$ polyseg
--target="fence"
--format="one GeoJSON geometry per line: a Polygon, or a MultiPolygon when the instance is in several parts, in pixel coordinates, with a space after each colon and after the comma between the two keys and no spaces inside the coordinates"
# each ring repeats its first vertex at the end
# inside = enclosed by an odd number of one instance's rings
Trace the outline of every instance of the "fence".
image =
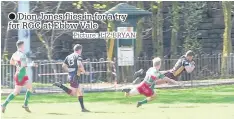
{"type": "MultiPolygon", "coordinates": [[[[98,60],[93,58],[92,62],[89,58],[83,62],[84,64],[84,68],[91,74],[87,75],[81,75],[81,79],[80,81],[84,86],[87,89],[103,89],[112,87],[115,82],[116,75],[114,71],[114,62],[110,61],[106,61],[102,58],[98,60]]],[[[68,82],[67,73],[64,73],[62,67],[62,62],[64,61],[49,61],[43,60],[45,61],[39,60],[41,61],[36,61],[34,62],[38,64],[38,67],[34,67],[32,68],[33,72],[32,76],[34,89],[35,88],[40,92],[55,92],[59,91],[57,88],[52,86],[53,83],[59,81],[65,84],[69,83],[68,82]]],[[[16,70],[16,68],[15,67],[10,65],[8,61],[3,62],[2,60],[1,69],[1,88],[4,89],[10,89],[14,87],[13,75],[16,70]]]]}
{"type": "MultiPolygon", "coordinates": [[[[152,66],[152,62],[149,58],[145,57],[135,59],[134,66],[124,67],[117,67],[115,61],[108,61],[102,58],[98,60],[93,58],[92,60],[88,59],[84,61],[84,66],[87,71],[90,72],[90,75],[82,75],[81,80],[82,84],[86,91],[101,91],[109,89],[113,89],[121,85],[128,84],[133,81],[133,73],[140,69],[144,69],[145,71],[152,66]],[[115,83],[117,78],[118,84],[115,83]]],[[[223,77],[228,78],[234,78],[234,55],[230,54],[227,58],[227,66],[224,70],[226,71],[225,75],[222,75],[222,59],[221,54],[216,55],[203,55],[195,57],[196,67],[192,74],[183,73],[179,80],[186,82],[190,86],[194,86],[199,83],[200,85],[202,81],[207,83],[207,85],[214,83],[234,83],[234,80],[216,80],[223,77]],[[213,80],[206,80],[211,79],[213,80]]],[[[62,69],[62,61],[43,61],[34,61],[40,65],[36,68],[33,68],[33,83],[34,89],[38,92],[46,93],[49,92],[55,92],[62,91],[57,88],[52,86],[53,83],[59,81],[66,84],[68,83],[67,77],[67,73],[64,73],[62,69]]],[[[15,71],[15,67],[11,66],[8,61],[2,61],[1,68],[1,89],[12,89],[14,86],[13,76],[15,71]]],[[[163,59],[161,70],[168,70],[172,68],[178,59],[163,59]]]]}
{"type": "MultiPolygon", "coordinates": [[[[193,59],[195,62],[196,69],[190,74],[184,72],[179,79],[183,81],[190,80],[198,80],[211,79],[228,78],[232,78],[234,75],[234,54],[231,53],[230,55],[225,58],[227,58],[227,62],[225,62],[227,66],[226,68],[222,69],[222,55],[220,54],[212,54],[214,55],[205,54],[198,56],[197,56],[193,59]],[[225,75],[224,72],[222,75],[222,70],[224,70],[226,71],[225,75]]],[[[152,62],[151,60],[147,60],[147,57],[142,57],[144,58],[138,58],[136,61],[136,69],[138,69],[142,68],[146,70],[151,66],[152,66],[152,62]]],[[[172,68],[174,66],[178,59],[164,59],[162,63],[161,70],[168,70],[172,68]]],[[[178,58],[181,56],[175,56],[178,58]]]]}

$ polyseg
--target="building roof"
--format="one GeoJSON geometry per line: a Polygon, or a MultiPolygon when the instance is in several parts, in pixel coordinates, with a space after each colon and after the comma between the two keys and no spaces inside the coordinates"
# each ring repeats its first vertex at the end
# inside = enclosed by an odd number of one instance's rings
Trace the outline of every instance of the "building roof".
{"type": "Polygon", "coordinates": [[[117,13],[122,14],[126,14],[134,16],[138,16],[138,15],[142,16],[151,15],[152,13],[148,11],[144,10],[140,8],[138,8],[134,6],[130,5],[126,3],[119,3],[119,4],[105,12],[107,14],[113,14],[117,13]]]}

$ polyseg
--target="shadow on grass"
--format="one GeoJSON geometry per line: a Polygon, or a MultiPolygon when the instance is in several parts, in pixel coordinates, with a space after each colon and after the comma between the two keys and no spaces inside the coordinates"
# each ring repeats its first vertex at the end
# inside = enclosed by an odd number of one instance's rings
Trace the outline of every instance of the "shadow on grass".
{"type": "Polygon", "coordinates": [[[110,113],[114,114],[125,113],[136,113],[134,112],[111,112],[99,111],[92,111],[89,113],[110,113]]]}
{"type": "Polygon", "coordinates": [[[157,108],[197,108],[199,106],[160,106],[157,108]]]}
{"type": "MultiPolygon", "coordinates": [[[[8,118],[13,118],[18,119],[20,117],[10,117],[8,118]]],[[[3,116],[2,119],[4,119],[3,116]]]]}
{"type": "Polygon", "coordinates": [[[68,115],[70,114],[62,113],[47,113],[45,114],[54,115],[68,115]]]}

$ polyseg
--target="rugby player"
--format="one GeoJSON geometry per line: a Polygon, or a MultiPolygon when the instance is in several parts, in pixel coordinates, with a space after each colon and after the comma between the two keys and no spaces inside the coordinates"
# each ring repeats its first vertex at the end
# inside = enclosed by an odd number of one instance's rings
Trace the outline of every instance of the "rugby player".
{"type": "Polygon", "coordinates": [[[26,55],[24,53],[24,41],[19,40],[16,42],[17,50],[12,56],[10,60],[10,64],[16,66],[16,72],[14,76],[15,86],[14,91],[10,94],[9,94],[7,98],[1,106],[2,110],[2,113],[4,113],[9,102],[15,98],[15,96],[19,94],[23,86],[24,86],[28,89],[27,90],[25,97],[24,104],[22,107],[23,108],[28,112],[31,112],[28,106],[29,99],[33,91],[32,90],[32,83],[28,82],[29,78],[28,79],[26,67],[29,66],[33,66],[37,67],[37,64],[35,63],[28,63],[28,59],[26,55]]]}
{"type": "Polygon", "coordinates": [[[178,78],[185,70],[187,73],[191,73],[194,70],[195,66],[195,61],[194,63],[193,58],[194,54],[193,51],[190,50],[186,52],[186,54],[180,57],[173,68],[167,71],[161,71],[161,73],[163,73],[166,77],[176,80],[178,80],[178,78]]]}
{"type": "Polygon", "coordinates": [[[66,57],[64,61],[62,66],[65,71],[69,73],[69,76],[70,88],[67,87],[62,84],[61,82],[57,82],[53,84],[53,85],[58,87],[65,91],[68,95],[75,96],[77,96],[82,110],[82,112],[91,112],[84,107],[83,95],[83,91],[81,87],[79,86],[79,82],[81,73],[84,73],[88,75],[88,72],[86,72],[83,66],[82,61],[81,52],[82,54],[82,45],[78,44],[76,44],[73,49],[74,51],[75,52],[71,54],[66,57]]]}
{"type": "Polygon", "coordinates": [[[138,102],[137,105],[137,107],[140,107],[141,105],[153,100],[156,96],[156,93],[154,93],[154,86],[159,83],[160,84],[162,84],[161,80],[162,81],[163,79],[163,82],[169,82],[171,83],[180,85],[179,83],[173,80],[166,77],[162,74],[161,74],[159,70],[161,66],[161,59],[158,57],[153,59],[153,67],[149,68],[143,81],[137,86],[131,89],[123,89],[122,92],[125,92],[125,96],[132,96],[141,94],[142,95],[146,96],[146,99],[143,100],[138,102]]]}

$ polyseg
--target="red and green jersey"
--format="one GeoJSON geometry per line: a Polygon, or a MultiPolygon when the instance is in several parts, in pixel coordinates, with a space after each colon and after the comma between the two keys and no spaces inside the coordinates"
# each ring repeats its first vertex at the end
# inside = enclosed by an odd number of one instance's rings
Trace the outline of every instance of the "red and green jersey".
{"type": "Polygon", "coordinates": [[[146,73],[146,75],[143,81],[145,83],[150,86],[150,87],[155,85],[155,81],[158,79],[160,79],[164,78],[164,75],[159,72],[159,70],[155,69],[157,68],[151,67],[151,69],[150,67],[146,73]]]}
{"type": "Polygon", "coordinates": [[[140,85],[137,86],[137,89],[139,93],[146,96],[147,97],[149,97],[153,95],[154,93],[154,89],[153,91],[156,82],[154,82],[158,79],[160,79],[164,78],[164,75],[159,72],[156,68],[152,67],[150,68],[149,68],[144,79],[140,84],[140,85]]]}
{"type": "Polygon", "coordinates": [[[16,51],[13,55],[12,57],[13,59],[16,63],[16,69],[17,67],[16,71],[17,69],[16,73],[15,80],[20,83],[21,82],[24,80],[26,80],[27,77],[24,77],[27,75],[26,71],[27,61],[27,57],[24,53],[20,51],[16,51]]]}

